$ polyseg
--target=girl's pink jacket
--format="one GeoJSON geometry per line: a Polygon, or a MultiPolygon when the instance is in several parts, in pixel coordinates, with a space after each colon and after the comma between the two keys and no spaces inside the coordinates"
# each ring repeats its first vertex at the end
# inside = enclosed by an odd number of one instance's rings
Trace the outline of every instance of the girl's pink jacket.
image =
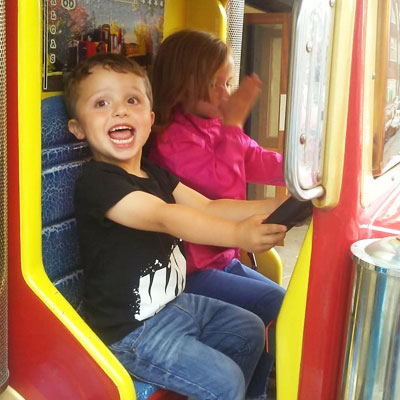
{"type": "MultiPolygon", "coordinates": [[[[246,199],[246,183],[266,184],[278,186],[284,185],[282,156],[278,153],[266,150],[245,134],[241,128],[232,126],[223,126],[220,118],[210,119],[204,119],[180,112],[176,112],[171,123],[166,130],[156,136],[149,155],[150,160],[169,170],[181,178],[182,183],[196,190],[211,199],[227,198],[232,199],[246,199]]],[[[188,274],[211,268],[222,269],[226,267],[234,257],[238,257],[238,249],[200,245],[185,243],[188,274]]]]}

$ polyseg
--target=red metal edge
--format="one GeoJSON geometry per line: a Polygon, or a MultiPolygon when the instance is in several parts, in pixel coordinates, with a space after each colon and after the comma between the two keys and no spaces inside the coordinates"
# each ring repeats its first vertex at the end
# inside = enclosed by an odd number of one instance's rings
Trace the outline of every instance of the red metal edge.
{"type": "Polygon", "coordinates": [[[350,249],[351,244],[361,238],[363,234],[360,224],[361,206],[360,202],[362,117],[366,10],[366,0],[358,0],[355,21],[350,88],[350,99],[347,126],[346,147],[343,180],[339,204],[332,211],[314,210],[314,221],[313,251],[311,261],[303,344],[298,400],[319,399],[338,399],[341,381],[341,368],[343,361],[347,321],[347,312],[353,276],[350,249]]]}
{"type": "Polygon", "coordinates": [[[6,33],[7,113],[8,225],[8,284],[9,288],[8,299],[8,332],[9,383],[24,397],[31,400],[50,398],[61,400],[92,398],[108,400],[120,398],[117,387],[64,326],[30,289],[23,278],[21,269],[20,242],[19,154],[18,115],[18,2],[10,1],[6,3],[6,33]]]}

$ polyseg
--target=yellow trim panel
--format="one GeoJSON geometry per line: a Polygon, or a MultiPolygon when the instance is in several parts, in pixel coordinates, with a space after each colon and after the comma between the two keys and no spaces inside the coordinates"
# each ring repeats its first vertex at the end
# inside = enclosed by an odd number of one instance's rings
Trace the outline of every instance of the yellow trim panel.
{"type": "Polygon", "coordinates": [[[192,29],[206,31],[212,33],[224,41],[226,41],[227,33],[227,18],[225,8],[228,0],[221,1],[219,0],[165,0],[164,7],[164,38],[175,32],[185,29],[192,29]]]}
{"type": "Polygon", "coordinates": [[[311,255],[312,249],[313,225],[311,222],[305,238],[297,261],[278,317],[276,331],[276,356],[277,378],[277,400],[294,400],[298,398],[298,391],[302,349],[305,316],[311,255]]]}
{"type": "Polygon", "coordinates": [[[136,398],[132,380],[127,372],[107,348],[79,316],[73,308],[55,288],[47,277],[43,267],[41,250],[42,246],[41,239],[41,89],[41,9],[39,0],[18,0],[18,101],[20,192],[21,267],[23,276],[27,284],[33,291],[82,345],[82,350],[88,352],[116,385],[120,394],[120,399],[132,400],[136,398]]]}
{"type": "Polygon", "coordinates": [[[347,121],[351,67],[356,0],[336,0],[335,21],[333,37],[333,44],[331,62],[331,70],[329,90],[325,144],[324,165],[322,184],[325,190],[325,194],[322,198],[313,200],[314,206],[321,207],[332,208],[336,206],[339,201],[343,174],[344,156],[347,125],[347,121]]]}
{"type": "Polygon", "coordinates": [[[17,391],[12,388],[13,387],[8,386],[6,390],[2,393],[0,395],[0,400],[25,400],[17,391]]]}

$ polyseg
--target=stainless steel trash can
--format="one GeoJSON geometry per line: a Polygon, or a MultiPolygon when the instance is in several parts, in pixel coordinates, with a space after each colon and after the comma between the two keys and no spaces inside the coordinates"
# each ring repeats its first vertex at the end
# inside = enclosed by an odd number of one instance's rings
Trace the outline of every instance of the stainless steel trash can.
{"type": "Polygon", "coordinates": [[[367,239],[356,242],[351,247],[354,263],[353,291],[349,316],[346,349],[341,390],[341,399],[351,400],[400,400],[400,236],[381,239],[367,239]]]}

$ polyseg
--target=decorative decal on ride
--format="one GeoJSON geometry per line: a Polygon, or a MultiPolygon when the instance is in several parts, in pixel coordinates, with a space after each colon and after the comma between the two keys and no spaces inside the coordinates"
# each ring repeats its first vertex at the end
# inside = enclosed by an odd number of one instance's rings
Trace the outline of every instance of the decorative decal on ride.
{"type": "Polygon", "coordinates": [[[180,250],[179,245],[174,245],[171,250],[168,266],[163,266],[159,260],[155,260],[154,265],[149,268],[150,271],[143,276],[140,277],[139,288],[134,294],[138,303],[133,306],[135,314],[135,318],[140,321],[149,318],[158,312],[169,302],[175,298],[185,289],[186,265],[186,261],[180,250]]]}
{"type": "Polygon", "coordinates": [[[133,58],[145,67],[149,66],[161,40],[164,10],[164,1],[158,0],[44,0],[43,5],[43,80],[42,87],[43,91],[59,91],[63,89],[62,74],[71,71],[78,62],[98,52],[111,52],[123,54],[133,58]]]}

